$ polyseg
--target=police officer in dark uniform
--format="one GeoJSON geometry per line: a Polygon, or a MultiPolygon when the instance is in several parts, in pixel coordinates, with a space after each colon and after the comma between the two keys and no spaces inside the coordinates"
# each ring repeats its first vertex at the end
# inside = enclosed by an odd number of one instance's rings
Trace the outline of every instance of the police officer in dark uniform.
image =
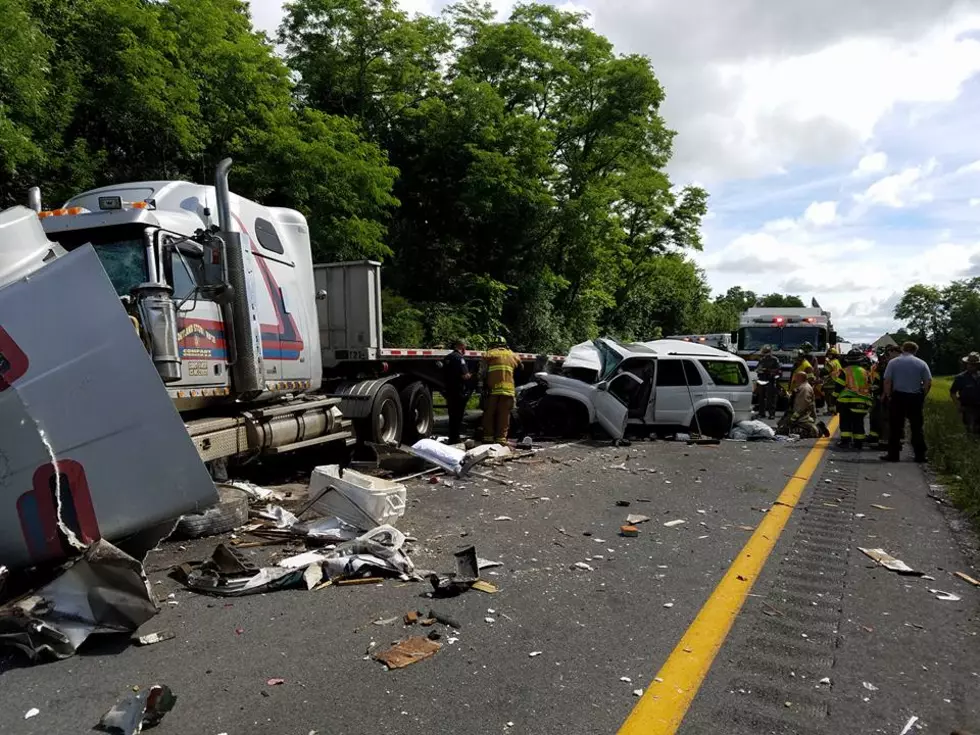
{"type": "Polygon", "coordinates": [[[962,359],[966,370],[956,376],[950,389],[950,396],[959,407],[967,432],[976,435],[980,435],[980,353],[974,351],[962,359]]]}
{"type": "Polygon", "coordinates": [[[760,386],[762,390],[759,402],[760,412],[763,416],[767,415],[769,419],[774,419],[776,415],[780,379],[782,370],[780,361],[772,352],[771,346],[767,345],[761,349],[761,355],[756,368],[756,372],[759,380],[768,382],[765,386],[760,386]]]}
{"type": "Polygon", "coordinates": [[[449,445],[458,444],[461,440],[461,429],[467,401],[468,390],[473,378],[464,357],[466,346],[462,340],[454,342],[453,351],[443,360],[443,376],[444,388],[443,393],[446,399],[449,422],[449,445]]]}

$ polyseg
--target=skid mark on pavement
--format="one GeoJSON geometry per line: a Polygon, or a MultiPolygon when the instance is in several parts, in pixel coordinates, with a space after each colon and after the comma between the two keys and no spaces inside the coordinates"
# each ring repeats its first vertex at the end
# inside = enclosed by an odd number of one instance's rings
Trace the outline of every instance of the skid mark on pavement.
{"type": "MultiPolygon", "coordinates": [[[[809,481],[813,477],[826,450],[829,440],[822,439],[812,448],[725,574],[619,731],[619,735],[668,735],[676,732],[773,548],[809,481]]],[[[836,417],[829,427],[832,435],[838,426],[836,417]]],[[[807,584],[813,580],[801,579],[795,583],[802,585],[807,584]]]]}

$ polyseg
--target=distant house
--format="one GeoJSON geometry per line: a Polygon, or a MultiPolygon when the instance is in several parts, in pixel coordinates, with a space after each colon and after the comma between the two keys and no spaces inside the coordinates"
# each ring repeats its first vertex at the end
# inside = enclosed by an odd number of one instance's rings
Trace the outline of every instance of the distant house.
{"type": "Polygon", "coordinates": [[[892,336],[886,333],[880,337],[871,345],[871,349],[877,352],[877,350],[891,346],[897,346],[898,344],[892,336]]]}

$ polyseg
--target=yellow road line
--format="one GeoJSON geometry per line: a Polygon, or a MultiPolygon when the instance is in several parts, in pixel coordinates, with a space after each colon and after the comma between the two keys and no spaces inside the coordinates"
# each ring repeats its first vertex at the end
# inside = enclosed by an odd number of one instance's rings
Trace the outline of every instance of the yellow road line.
{"type": "MultiPolygon", "coordinates": [[[[669,735],[676,732],[718,653],[755,582],[807,484],[815,472],[830,440],[821,438],[810,451],[723,577],[619,731],[619,735],[669,735]]],[[[828,427],[832,436],[836,432],[838,420],[835,416],[828,427]]]]}

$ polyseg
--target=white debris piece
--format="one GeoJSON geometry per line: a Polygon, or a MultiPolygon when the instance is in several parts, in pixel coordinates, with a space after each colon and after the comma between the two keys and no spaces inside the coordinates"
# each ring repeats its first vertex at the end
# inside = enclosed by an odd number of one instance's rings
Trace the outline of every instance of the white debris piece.
{"type": "Polygon", "coordinates": [[[961,597],[953,593],[946,592],[938,589],[929,589],[929,592],[935,595],[937,600],[944,601],[960,601],[961,597]]]}
{"type": "Polygon", "coordinates": [[[878,691],[878,687],[869,682],[866,681],[861,683],[866,690],[871,691],[878,691]]]}
{"type": "Polygon", "coordinates": [[[620,681],[626,683],[631,683],[631,678],[626,676],[622,676],[624,677],[620,677],[620,681]]]}
{"type": "Polygon", "coordinates": [[[917,716],[911,716],[902,730],[899,735],[908,735],[919,719],[917,716]]]}
{"type": "Polygon", "coordinates": [[[29,709],[25,714],[24,717],[25,720],[30,719],[36,716],[41,712],[37,707],[29,709]]]}
{"type": "Polygon", "coordinates": [[[496,521],[512,521],[513,519],[514,518],[504,515],[500,516],[499,516],[494,519],[496,521]]]}
{"type": "Polygon", "coordinates": [[[573,568],[585,571],[593,571],[593,567],[585,562],[577,562],[572,565],[573,568]]]}
{"type": "Polygon", "coordinates": [[[669,603],[664,603],[663,607],[666,608],[671,608],[675,605],[674,604],[673,602],[667,602],[669,603]]]}
{"type": "Polygon", "coordinates": [[[644,691],[641,687],[640,689],[634,689],[633,692],[633,696],[637,697],[641,697],[644,691]]]}
{"type": "Polygon", "coordinates": [[[686,523],[686,521],[682,519],[676,519],[664,523],[663,525],[666,527],[674,527],[686,523]]]}
{"type": "Polygon", "coordinates": [[[485,617],[485,622],[491,624],[492,624],[496,622],[495,618],[491,617],[485,617]]]}
{"type": "Polygon", "coordinates": [[[628,514],[626,517],[626,524],[634,525],[646,522],[650,520],[649,516],[638,514],[628,514]]]}
{"type": "Polygon", "coordinates": [[[830,677],[825,677],[821,679],[817,682],[821,685],[830,685],[831,681],[830,677]]]}
{"type": "Polygon", "coordinates": [[[542,651],[533,651],[528,654],[530,658],[532,658],[536,657],[542,654],[542,651]]]}

